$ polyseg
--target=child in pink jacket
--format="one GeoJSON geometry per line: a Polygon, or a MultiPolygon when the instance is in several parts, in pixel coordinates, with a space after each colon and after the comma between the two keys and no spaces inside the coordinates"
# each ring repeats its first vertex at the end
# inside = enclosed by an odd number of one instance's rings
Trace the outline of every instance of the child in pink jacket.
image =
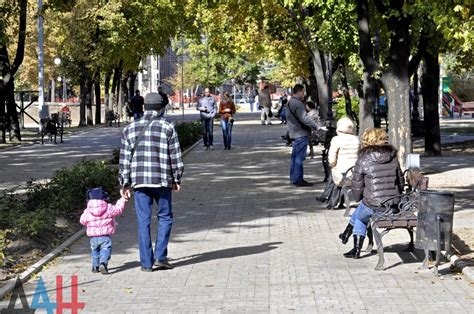
{"type": "Polygon", "coordinates": [[[120,215],[123,211],[127,200],[123,197],[119,199],[115,205],[109,204],[109,195],[100,187],[87,190],[87,197],[88,201],[87,206],[80,218],[80,223],[87,227],[87,234],[90,238],[92,265],[92,272],[97,273],[108,274],[108,262],[111,256],[112,244],[110,235],[114,234],[117,224],[114,217],[120,215]]]}

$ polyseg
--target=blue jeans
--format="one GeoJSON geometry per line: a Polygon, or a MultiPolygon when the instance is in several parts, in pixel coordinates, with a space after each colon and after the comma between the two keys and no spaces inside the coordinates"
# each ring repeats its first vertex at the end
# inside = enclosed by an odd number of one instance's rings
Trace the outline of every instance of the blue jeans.
{"type": "Polygon", "coordinates": [[[281,122],[286,122],[287,120],[286,115],[286,111],[285,107],[282,107],[281,111],[280,112],[280,118],[281,122]]]}
{"type": "Polygon", "coordinates": [[[138,237],[140,257],[140,261],[142,266],[147,268],[151,268],[155,260],[162,261],[167,261],[167,248],[173,221],[172,206],[172,193],[171,188],[163,187],[155,188],[136,188],[134,195],[134,200],[136,212],[138,228],[138,237]],[[150,231],[151,218],[154,200],[157,202],[158,208],[157,216],[158,220],[158,228],[154,254],[153,252],[150,231]]]}
{"type": "Polygon", "coordinates": [[[374,213],[373,209],[367,206],[362,202],[360,202],[358,206],[352,215],[349,222],[353,227],[353,234],[356,235],[362,236],[366,237],[367,228],[368,222],[369,224],[370,219],[374,213]]]}
{"type": "Polygon", "coordinates": [[[91,251],[92,265],[93,267],[97,267],[103,263],[107,265],[109,260],[111,256],[112,246],[112,242],[110,236],[100,236],[96,237],[91,237],[90,240],[91,251]]]}
{"type": "Polygon", "coordinates": [[[143,112],[135,112],[134,115],[134,120],[138,120],[139,119],[143,116],[143,112]]]}
{"type": "Polygon", "coordinates": [[[201,119],[203,128],[203,136],[204,146],[208,147],[209,146],[213,145],[213,118],[208,118],[210,119],[201,119]]]}
{"type": "Polygon", "coordinates": [[[293,184],[303,181],[303,163],[306,158],[306,155],[308,143],[308,136],[297,138],[292,140],[292,151],[290,163],[290,182],[293,184]]]}
{"type": "Polygon", "coordinates": [[[229,121],[227,120],[221,119],[221,122],[220,122],[223,134],[224,145],[226,149],[231,147],[232,137],[232,133],[233,123],[229,123],[229,121]]]}
{"type": "Polygon", "coordinates": [[[249,99],[250,111],[253,112],[254,110],[254,101],[250,101],[249,99]]]}

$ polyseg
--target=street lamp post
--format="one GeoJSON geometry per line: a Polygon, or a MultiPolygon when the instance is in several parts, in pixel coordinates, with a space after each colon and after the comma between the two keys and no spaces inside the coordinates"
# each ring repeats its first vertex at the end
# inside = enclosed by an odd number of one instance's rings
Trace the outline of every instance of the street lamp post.
{"type": "MultiPolygon", "coordinates": [[[[54,63],[58,68],[61,63],[61,59],[59,57],[55,57],[54,59],[54,63]]],[[[54,102],[55,100],[55,88],[54,90],[55,85],[53,84],[52,86],[53,90],[52,94],[53,94],[51,101],[54,102]]],[[[61,77],[59,77],[58,79],[58,83],[59,82],[63,81],[61,77]]],[[[54,83],[54,81],[54,77],[53,80],[54,83]]]]}
{"type": "MultiPolygon", "coordinates": [[[[44,69],[43,38],[43,19],[42,12],[43,0],[38,0],[38,84],[38,102],[39,106],[38,108],[40,121],[44,116],[44,69]]],[[[41,132],[42,127],[40,122],[39,124],[39,131],[41,132]]]]}
{"type": "Polygon", "coordinates": [[[185,22],[180,26],[180,33],[179,31],[182,52],[181,50],[181,92],[180,103],[182,111],[182,118],[184,122],[184,47],[183,28],[188,24],[192,22],[194,22],[195,18],[191,18],[185,22]]]}
{"type": "MultiPolygon", "coordinates": [[[[182,111],[182,119],[184,122],[184,51],[182,51],[181,56],[181,95],[180,99],[181,104],[180,104],[182,111]]],[[[181,37],[182,48],[183,50],[183,41],[181,37]]]]}

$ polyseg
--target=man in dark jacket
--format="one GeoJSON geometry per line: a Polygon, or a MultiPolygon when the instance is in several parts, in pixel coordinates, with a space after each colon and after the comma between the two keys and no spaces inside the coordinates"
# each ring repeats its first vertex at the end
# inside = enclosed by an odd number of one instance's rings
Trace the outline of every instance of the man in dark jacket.
{"type": "Polygon", "coordinates": [[[143,115],[144,98],[140,95],[140,91],[136,89],[135,94],[131,99],[131,104],[133,112],[134,120],[136,120],[142,117],[143,115]]]}
{"type": "Polygon", "coordinates": [[[360,254],[367,230],[367,225],[376,208],[386,199],[401,194],[404,186],[404,178],[397,157],[397,151],[393,146],[386,144],[387,138],[386,133],[381,129],[367,129],[362,136],[362,147],[359,152],[359,156],[353,171],[352,184],[352,190],[356,202],[360,201],[359,206],[353,214],[344,232],[339,235],[340,238],[345,245],[353,232],[354,244],[354,248],[343,255],[346,257],[359,258],[360,254]]]}
{"type": "MultiPolygon", "coordinates": [[[[167,94],[163,92],[163,88],[161,87],[162,86],[158,87],[158,92],[161,97],[162,97],[163,101],[162,106],[164,107],[162,108],[167,108],[167,107],[169,104],[169,100],[167,94]]],[[[173,108],[171,108],[172,110],[173,113],[173,108]]]]}
{"type": "Polygon", "coordinates": [[[292,141],[292,151],[290,165],[290,183],[295,186],[302,187],[314,185],[304,180],[303,175],[303,163],[306,158],[308,143],[308,139],[311,133],[311,129],[318,129],[318,126],[315,121],[308,117],[305,105],[303,102],[305,95],[304,85],[296,84],[293,89],[293,94],[287,105],[287,127],[289,132],[289,136],[292,141]]]}

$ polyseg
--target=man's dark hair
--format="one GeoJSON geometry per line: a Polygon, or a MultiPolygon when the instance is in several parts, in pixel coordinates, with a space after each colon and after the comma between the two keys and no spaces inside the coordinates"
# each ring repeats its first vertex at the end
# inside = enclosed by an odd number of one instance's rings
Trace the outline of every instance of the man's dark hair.
{"type": "Polygon", "coordinates": [[[135,93],[135,94],[139,94],[140,92],[140,90],[136,90],[135,93]]]}
{"type": "Polygon", "coordinates": [[[300,84],[296,84],[293,88],[292,93],[295,94],[301,91],[302,90],[304,90],[304,86],[300,84]]]}

